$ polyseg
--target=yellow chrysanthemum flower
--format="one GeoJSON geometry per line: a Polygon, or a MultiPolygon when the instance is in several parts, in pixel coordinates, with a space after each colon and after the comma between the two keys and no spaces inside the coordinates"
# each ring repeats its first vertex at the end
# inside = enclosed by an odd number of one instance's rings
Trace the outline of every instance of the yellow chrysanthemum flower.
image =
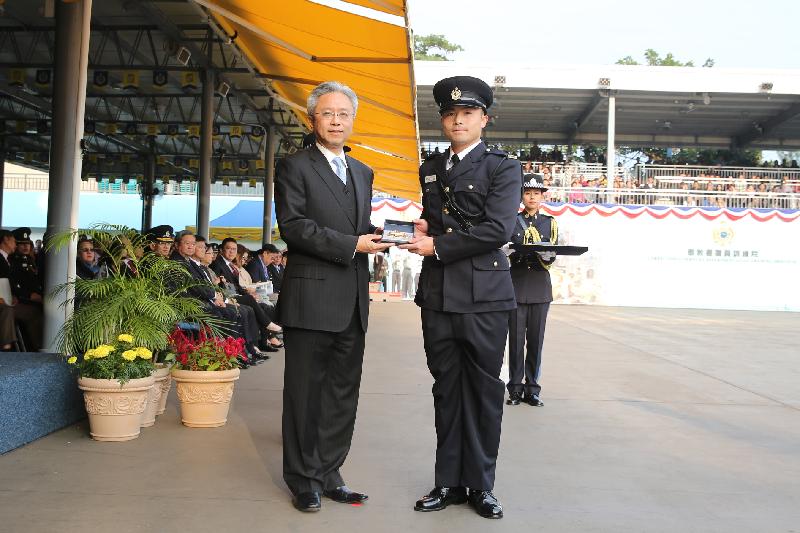
{"type": "Polygon", "coordinates": [[[152,352],[148,349],[144,347],[137,347],[136,350],[138,357],[142,358],[143,359],[151,359],[152,357],[152,352]]]}
{"type": "Polygon", "coordinates": [[[113,352],[114,348],[113,346],[104,344],[95,348],[94,352],[93,357],[98,358],[106,357],[113,352]]]}
{"type": "Polygon", "coordinates": [[[131,344],[135,341],[134,340],[133,336],[129,334],[120,334],[118,337],[118,341],[127,343],[131,344]]]}
{"type": "Polygon", "coordinates": [[[122,353],[122,357],[126,360],[129,361],[133,361],[137,356],[137,352],[134,350],[127,350],[122,353]]]}
{"type": "Polygon", "coordinates": [[[74,364],[77,362],[77,358],[76,356],[72,356],[67,359],[68,364],[74,364]]]}
{"type": "Polygon", "coordinates": [[[96,350],[94,349],[88,349],[84,355],[84,360],[88,360],[94,358],[96,354],[96,350]]]}

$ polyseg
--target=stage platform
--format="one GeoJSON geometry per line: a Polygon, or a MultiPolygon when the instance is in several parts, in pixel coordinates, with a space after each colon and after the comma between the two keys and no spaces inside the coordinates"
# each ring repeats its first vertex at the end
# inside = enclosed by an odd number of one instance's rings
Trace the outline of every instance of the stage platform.
{"type": "Polygon", "coordinates": [[[413,502],[432,487],[435,440],[430,378],[423,355],[418,310],[412,302],[373,303],[360,405],[352,451],[342,471],[351,488],[370,493],[368,504],[356,508],[324,500],[321,513],[306,515],[293,510],[281,476],[281,399],[283,354],[242,374],[227,427],[216,429],[192,429],[180,427],[174,390],[166,413],[138,439],[127,443],[100,443],[89,440],[84,421],[0,457],[0,532],[56,531],[173,532],[490,532],[760,532],[797,531],[800,523],[800,314],[555,306],[550,311],[542,378],[544,408],[506,407],[495,491],[505,506],[506,517],[498,522],[482,519],[464,505],[425,515],[412,511],[413,502]]]}

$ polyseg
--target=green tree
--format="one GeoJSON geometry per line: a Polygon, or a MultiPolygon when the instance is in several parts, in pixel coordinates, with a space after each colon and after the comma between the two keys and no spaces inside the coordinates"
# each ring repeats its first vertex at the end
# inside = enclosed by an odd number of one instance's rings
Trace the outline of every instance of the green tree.
{"type": "MultiPolygon", "coordinates": [[[[674,57],[672,53],[668,53],[663,57],[656,51],[652,49],[647,49],[644,53],[645,64],[649,66],[673,66],[694,67],[694,61],[689,61],[683,62],[674,57]]],[[[616,61],[616,64],[629,65],[638,65],[642,64],[635,60],[632,56],[628,55],[616,61]]],[[[708,68],[713,67],[715,63],[713,59],[709,58],[701,65],[708,68]]]]}
{"type": "Polygon", "coordinates": [[[421,36],[414,35],[414,56],[415,60],[433,61],[449,61],[447,54],[465,50],[459,45],[452,43],[441,34],[432,34],[421,36]]]}

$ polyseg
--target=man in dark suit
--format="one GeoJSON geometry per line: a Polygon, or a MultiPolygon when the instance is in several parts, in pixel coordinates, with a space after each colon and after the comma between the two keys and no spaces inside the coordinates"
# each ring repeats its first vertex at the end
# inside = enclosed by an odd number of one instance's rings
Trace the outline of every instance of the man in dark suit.
{"type": "Polygon", "coordinates": [[[439,511],[451,504],[469,503],[479,515],[488,518],[502,518],[503,510],[493,493],[505,388],[500,376],[508,328],[508,312],[516,307],[508,260],[500,248],[509,241],[519,206],[522,173],[519,161],[509,159],[504,152],[488,148],[481,140],[481,134],[488,121],[487,109],[492,103],[492,91],[486,83],[476,78],[463,76],[441,80],[434,87],[434,98],[439,106],[443,133],[451,142],[450,150],[424,161],[420,168],[423,210],[420,219],[415,220],[415,237],[410,244],[400,246],[424,257],[415,302],[421,307],[422,329],[428,366],[434,378],[433,391],[437,440],[434,489],[415,504],[416,511],[439,511]]]}
{"type": "Polygon", "coordinates": [[[282,254],[276,250],[276,251],[272,256],[272,263],[268,267],[271,278],[273,282],[273,287],[275,292],[280,292],[283,280],[285,268],[282,263],[282,254]]]}
{"type": "Polygon", "coordinates": [[[237,241],[230,237],[223,240],[220,247],[220,252],[216,259],[211,263],[210,268],[221,278],[232,285],[236,293],[237,302],[252,309],[258,324],[261,340],[258,348],[264,351],[276,351],[269,344],[268,340],[269,332],[279,332],[281,328],[274,323],[267,312],[257,301],[252,293],[241,285],[239,281],[239,267],[234,262],[237,255],[237,241]]]}
{"type": "MultiPolygon", "coordinates": [[[[533,252],[529,254],[514,251],[509,257],[511,264],[511,273],[518,308],[510,313],[509,324],[509,380],[507,387],[509,392],[508,405],[519,405],[521,401],[533,406],[542,406],[539,396],[541,389],[538,380],[547,314],[553,298],[549,269],[555,259],[555,252],[533,252]],[[527,359],[524,353],[527,341],[527,359]]],[[[529,244],[546,241],[556,244],[558,237],[557,223],[553,217],[539,212],[540,205],[543,200],[543,193],[547,191],[542,174],[529,174],[523,186],[523,212],[518,214],[511,242],[518,244],[529,244]]]]}
{"type": "Polygon", "coordinates": [[[290,254],[278,304],[279,319],[284,328],[285,360],[283,419],[284,478],[294,497],[294,506],[300,511],[319,511],[321,494],[340,503],[361,503],[368,495],[351,491],[344,482],[340,470],[349,450],[355,423],[369,304],[367,254],[387,249],[391,245],[379,243],[378,229],[370,223],[373,171],[361,162],[344,154],[344,145],[352,130],[359,100],[350,88],[338,82],[325,82],[316,87],[308,98],[308,115],[312,123],[316,141],[313,145],[282,160],[276,170],[275,192],[277,220],[290,254]]]}
{"type": "Polygon", "coordinates": [[[38,351],[42,344],[43,324],[43,313],[42,300],[43,288],[34,261],[29,255],[17,253],[19,241],[30,243],[30,228],[18,228],[14,231],[0,230],[0,277],[8,278],[12,294],[12,302],[5,302],[13,305],[15,318],[20,324],[27,350],[33,352],[38,351]]]}
{"type": "Polygon", "coordinates": [[[257,251],[254,258],[247,264],[246,269],[250,275],[253,283],[273,281],[273,290],[275,290],[275,282],[270,273],[270,267],[273,263],[273,258],[275,254],[279,254],[277,247],[269,243],[264,243],[261,249],[257,251]]]}

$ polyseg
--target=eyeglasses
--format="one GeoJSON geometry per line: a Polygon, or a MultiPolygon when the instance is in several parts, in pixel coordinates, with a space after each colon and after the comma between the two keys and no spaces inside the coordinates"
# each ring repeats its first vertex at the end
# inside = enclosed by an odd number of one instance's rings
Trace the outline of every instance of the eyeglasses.
{"type": "Polygon", "coordinates": [[[335,112],[326,110],[322,112],[316,113],[315,114],[320,116],[324,119],[329,121],[336,117],[344,121],[347,121],[353,118],[354,114],[350,112],[346,111],[335,112]]]}

